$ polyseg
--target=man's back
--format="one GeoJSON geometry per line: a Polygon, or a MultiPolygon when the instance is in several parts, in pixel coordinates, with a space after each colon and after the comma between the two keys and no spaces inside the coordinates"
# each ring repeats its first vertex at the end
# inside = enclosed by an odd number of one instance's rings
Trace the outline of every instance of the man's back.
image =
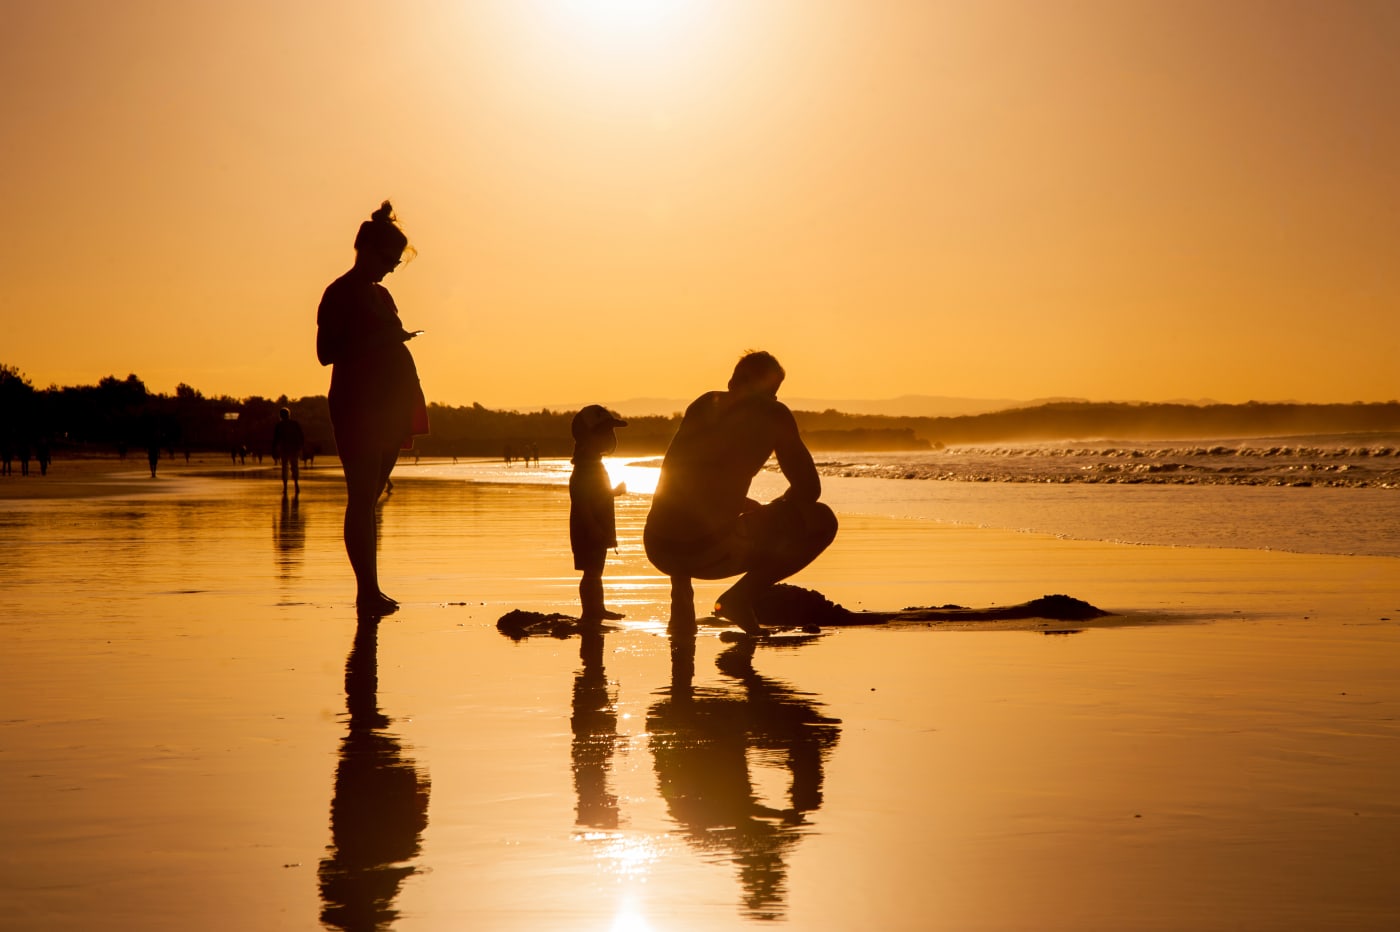
{"type": "Polygon", "coordinates": [[[820,494],[820,481],[789,409],[771,395],[709,392],[690,405],[666,455],[648,521],[649,530],[662,537],[679,540],[703,538],[731,527],[745,507],[750,482],[775,451],[790,486],[789,498],[814,502],[820,494]]]}

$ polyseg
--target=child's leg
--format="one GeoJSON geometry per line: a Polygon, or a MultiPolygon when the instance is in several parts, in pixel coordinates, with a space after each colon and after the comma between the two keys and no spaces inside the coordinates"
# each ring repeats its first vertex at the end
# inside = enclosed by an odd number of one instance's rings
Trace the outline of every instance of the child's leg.
{"type": "Polygon", "coordinates": [[[601,621],[605,616],[602,576],[601,568],[595,569],[591,568],[584,571],[579,586],[579,592],[582,611],[581,616],[581,621],[592,622],[601,621]]]}
{"type": "Polygon", "coordinates": [[[607,620],[614,621],[623,617],[621,612],[610,612],[603,602],[603,564],[608,556],[608,551],[604,550],[594,556],[575,563],[585,576],[578,583],[578,601],[582,607],[582,621],[598,621],[607,620]]]}

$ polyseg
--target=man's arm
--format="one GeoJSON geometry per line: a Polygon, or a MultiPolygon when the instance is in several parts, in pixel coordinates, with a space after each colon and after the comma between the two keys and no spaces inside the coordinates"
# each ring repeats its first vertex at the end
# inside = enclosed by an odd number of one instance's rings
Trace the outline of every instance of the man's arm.
{"type": "Polygon", "coordinates": [[[786,406],[779,404],[775,417],[775,451],[781,471],[789,483],[789,487],[779,498],[783,500],[802,502],[816,502],[821,496],[821,483],[810,452],[801,438],[794,416],[786,406]]]}

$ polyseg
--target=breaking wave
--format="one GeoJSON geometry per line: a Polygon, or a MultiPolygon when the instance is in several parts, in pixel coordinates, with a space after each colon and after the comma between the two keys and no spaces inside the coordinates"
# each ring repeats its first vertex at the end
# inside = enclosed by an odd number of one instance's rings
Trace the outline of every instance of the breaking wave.
{"type": "Polygon", "coordinates": [[[851,454],[848,458],[819,460],[818,469],[826,476],[940,480],[970,482],[1204,485],[1379,488],[1400,489],[1400,435],[1350,435],[1341,437],[1285,441],[1214,441],[1199,443],[1124,444],[1104,442],[949,447],[932,452],[851,454]]]}

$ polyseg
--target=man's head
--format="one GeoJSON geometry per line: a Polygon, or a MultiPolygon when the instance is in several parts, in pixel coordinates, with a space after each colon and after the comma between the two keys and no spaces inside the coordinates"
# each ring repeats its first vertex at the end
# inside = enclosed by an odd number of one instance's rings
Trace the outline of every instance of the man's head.
{"type": "Polygon", "coordinates": [[[729,391],[750,394],[764,394],[775,395],[785,377],[785,371],[773,355],[765,351],[749,351],[742,356],[736,365],[728,384],[729,391]]]}

